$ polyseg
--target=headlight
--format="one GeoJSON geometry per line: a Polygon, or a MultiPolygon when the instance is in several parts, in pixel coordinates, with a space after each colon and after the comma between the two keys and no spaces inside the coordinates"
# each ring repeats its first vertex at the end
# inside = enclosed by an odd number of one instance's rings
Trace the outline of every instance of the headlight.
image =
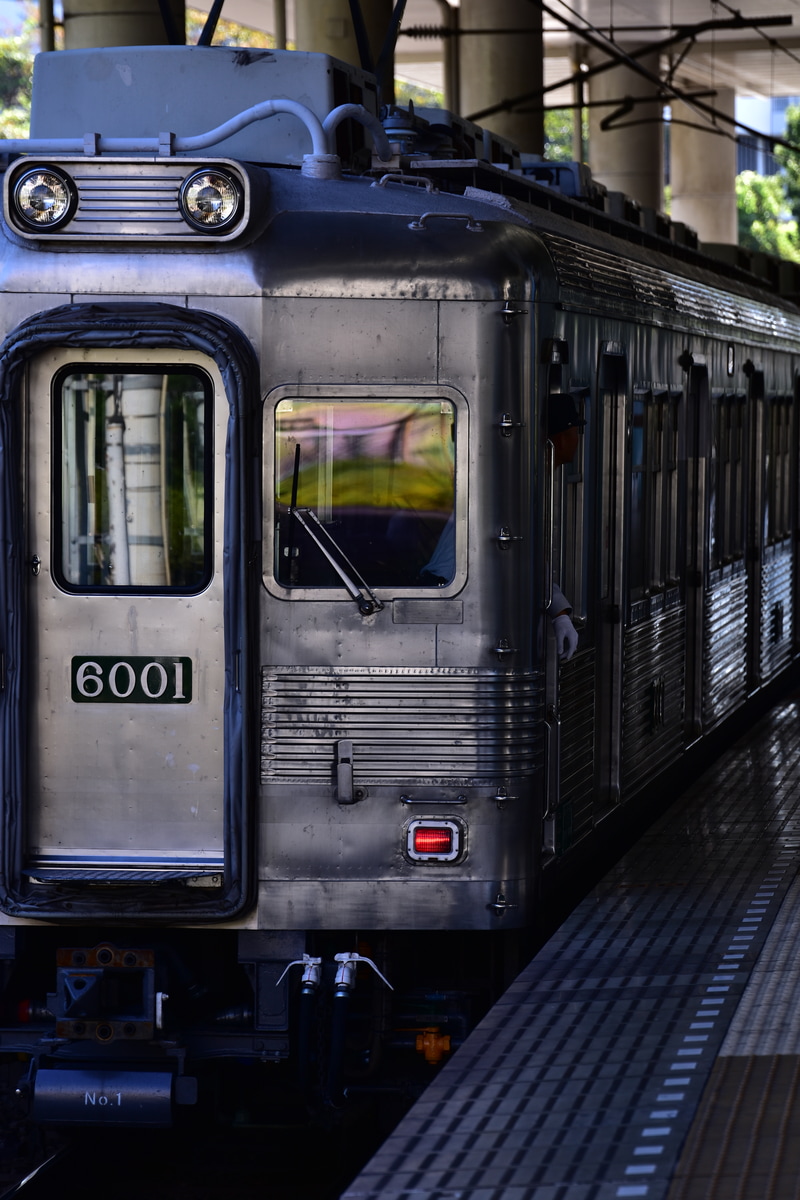
{"type": "Polygon", "coordinates": [[[77,203],[77,195],[73,182],[65,173],[49,168],[38,167],[24,172],[16,179],[13,189],[14,210],[21,222],[29,228],[46,231],[52,231],[64,225],[73,217],[77,203]]]}
{"type": "Polygon", "coordinates": [[[196,228],[212,233],[226,229],[235,222],[242,210],[242,193],[240,185],[232,176],[215,170],[201,170],[188,177],[180,189],[180,206],[185,219],[196,228]]]}

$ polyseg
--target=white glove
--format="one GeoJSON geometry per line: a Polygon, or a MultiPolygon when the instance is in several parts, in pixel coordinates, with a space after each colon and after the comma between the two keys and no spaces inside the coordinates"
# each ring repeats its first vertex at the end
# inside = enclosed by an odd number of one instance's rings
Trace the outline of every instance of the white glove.
{"type": "Polygon", "coordinates": [[[578,644],[578,634],[569,616],[563,613],[553,618],[552,623],[556,641],[557,654],[561,660],[567,661],[573,656],[578,644]]]}

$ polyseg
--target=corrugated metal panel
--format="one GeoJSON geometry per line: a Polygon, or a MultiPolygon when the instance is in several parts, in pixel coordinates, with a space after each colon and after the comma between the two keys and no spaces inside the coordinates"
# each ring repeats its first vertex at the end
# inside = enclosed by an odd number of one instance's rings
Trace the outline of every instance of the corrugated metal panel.
{"type": "Polygon", "coordinates": [[[353,773],[361,783],[399,783],[445,781],[466,785],[512,775],[529,775],[541,764],[543,749],[543,683],[540,674],[503,675],[476,670],[458,669],[268,667],[262,673],[262,782],[311,782],[329,784],[334,780],[337,743],[344,738],[353,741],[353,773]]]}
{"type": "Polygon", "coordinates": [[[596,248],[551,235],[543,235],[552,256],[562,289],[600,297],[606,302],[615,301],[634,312],[644,305],[676,310],[677,303],[668,279],[664,272],[643,264],[621,259],[617,256],[596,248]]]}
{"type": "Polygon", "coordinates": [[[555,849],[557,854],[563,853],[592,830],[594,822],[595,774],[595,691],[596,655],[593,649],[580,654],[561,667],[560,676],[559,705],[561,724],[560,797],[555,814],[556,842],[555,849]]]}
{"type": "Polygon", "coordinates": [[[770,551],[763,561],[761,573],[761,607],[760,672],[762,681],[766,681],[787,665],[792,654],[793,596],[792,541],[788,538],[784,543],[770,551]]]}
{"type": "Polygon", "coordinates": [[[551,253],[561,289],[567,299],[580,303],[598,299],[620,312],[635,318],[641,318],[643,309],[658,309],[696,321],[710,321],[765,335],[777,341],[800,336],[800,319],[748,296],[732,294],[697,280],[686,278],[634,260],[621,260],[617,255],[564,238],[543,233],[543,239],[551,253]]]}
{"type": "Polygon", "coordinates": [[[683,605],[652,619],[639,623],[626,632],[624,640],[624,698],[622,724],[622,763],[621,788],[623,797],[627,798],[637,792],[679,755],[684,745],[686,635],[686,613],[683,605]]]}
{"type": "Polygon", "coordinates": [[[671,277],[671,283],[676,297],[678,310],[699,320],[712,319],[719,323],[763,332],[775,336],[780,326],[787,324],[784,315],[745,297],[739,297],[699,282],[679,277],[671,277]]]}
{"type": "Polygon", "coordinates": [[[716,723],[721,717],[744,701],[747,689],[747,577],[742,569],[737,575],[728,577],[706,591],[704,607],[703,697],[702,710],[704,726],[708,727],[716,723]]]}

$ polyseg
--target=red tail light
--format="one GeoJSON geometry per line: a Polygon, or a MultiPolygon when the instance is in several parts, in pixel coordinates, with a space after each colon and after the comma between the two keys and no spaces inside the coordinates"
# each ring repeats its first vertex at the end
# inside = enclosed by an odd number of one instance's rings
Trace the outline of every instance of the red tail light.
{"type": "Polygon", "coordinates": [[[411,822],[408,828],[407,841],[408,856],[415,861],[452,861],[459,857],[461,846],[461,829],[455,821],[447,820],[420,819],[411,822]]]}
{"type": "Polygon", "coordinates": [[[453,844],[453,830],[446,827],[424,827],[415,829],[413,837],[414,841],[414,850],[421,854],[450,854],[453,844]]]}

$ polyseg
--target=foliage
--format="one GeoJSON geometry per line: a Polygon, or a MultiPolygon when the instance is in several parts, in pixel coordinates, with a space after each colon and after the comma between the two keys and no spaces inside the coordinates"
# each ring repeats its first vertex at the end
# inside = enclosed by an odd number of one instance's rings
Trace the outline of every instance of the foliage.
{"type": "Polygon", "coordinates": [[[760,251],[794,261],[800,262],[800,241],[797,221],[789,218],[784,181],[781,176],[761,176],[747,170],[737,177],[736,187],[739,233],[739,244],[748,249],[760,251]]]}
{"type": "MultiPolygon", "coordinates": [[[[796,221],[800,222],[800,150],[792,150],[784,146],[775,146],[774,154],[783,171],[783,183],[790,210],[796,221]]],[[[793,105],[786,109],[786,117],[785,140],[800,148],[800,107],[793,105]]]]}
{"type": "Polygon", "coordinates": [[[406,80],[395,78],[395,104],[401,107],[407,107],[409,101],[413,101],[415,109],[422,108],[444,109],[445,105],[443,93],[414,84],[406,80]]]}
{"type": "MultiPolygon", "coordinates": [[[[551,161],[574,161],[575,157],[573,150],[573,134],[574,112],[572,108],[551,108],[544,111],[544,157],[551,161]]],[[[586,148],[588,144],[588,110],[584,108],[581,119],[581,134],[582,148],[586,148]]],[[[579,157],[581,161],[587,160],[584,152],[579,157]]]]}
{"type": "Polygon", "coordinates": [[[550,161],[573,161],[573,114],[570,108],[562,109],[547,109],[544,114],[544,158],[550,161]]]}
{"type": "Polygon", "coordinates": [[[0,139],[25,138],[29,133],[33,60],[38,34],[38,6],[30,4],[26,6],[26,17],[20,32],[15,35],[0,36],[0,139]]]}
{"type": "MultiPolygon", "coordinates": [[[[221,45],[254,48],[274,48],[275,40],[273,36],[228,20],[220,19],[217,24],[212,42],[216,47],[221,45]]],[[[187,6],[186,11],[186,44],[196,44],[205,26],[208,14],[187,6]]]]}

